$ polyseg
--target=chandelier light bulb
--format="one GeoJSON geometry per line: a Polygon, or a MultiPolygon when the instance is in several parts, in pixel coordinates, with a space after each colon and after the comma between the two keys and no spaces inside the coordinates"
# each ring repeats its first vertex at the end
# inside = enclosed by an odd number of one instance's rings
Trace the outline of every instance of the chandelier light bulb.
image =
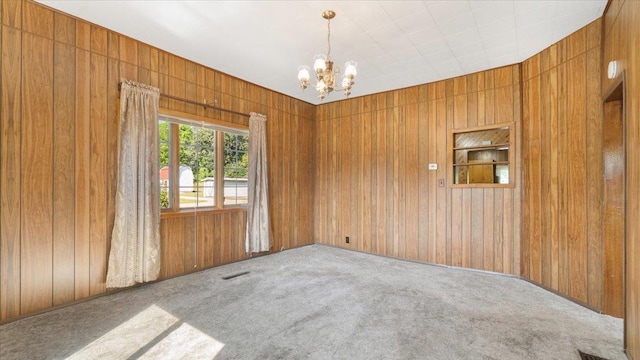
{"type": "Polygon", "coordinates": [[[345,76],[354,78],[357,74],[357,62],[356,62],[352,60],[351,61],[347,61],[345,64],[345,76]]]}
{"type": "Polygon", "coordinates": [[[315,69],[316,73],[321,73],[325,71],[326,69],[326,57],[323,55],[316,55],[315,58],[314,67],[314,71],[315,69]]]}
{"type": "Polygon", "coordinates": [[[302,82],[306,82],[310,79],[309,68],[309,67],[305,65],[301,65],[303,66],[298,67],[298,80],[302,82]]]}
{"type": "Polygon", "coordinates": [[[316,86],[316,90],[319,91],[325,91],[326,87],[324,80],[319,80],[316,86]]]}

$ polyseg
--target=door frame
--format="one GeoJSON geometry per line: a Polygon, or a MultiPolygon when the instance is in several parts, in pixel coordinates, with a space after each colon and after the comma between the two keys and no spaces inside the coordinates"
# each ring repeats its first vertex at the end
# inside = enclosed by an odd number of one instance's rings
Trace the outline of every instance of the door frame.
{"type": "MultiPolygon", "coordinates": [[[[628,346],[628,340],[626,336],[627,332],[627,284],[627,212],[627,192],[628,188],[627,179],[627,126],[626,115],[627,111],[626,106],[626,70],[623,70],[614,80],[610,87],[604,92],[602,97],[603,113],[603,125],[606,126],[604,110],[606,102],[621,100],[622,104],[621,114],[622,128],[622,146],[623,168],[623,213],[623,252],[622,256],[623,268],[622,272],[623,282],[623,346],[625,353],[628,346]]],[[[605,205],[603,201],[603,210],[605,205]]]]}

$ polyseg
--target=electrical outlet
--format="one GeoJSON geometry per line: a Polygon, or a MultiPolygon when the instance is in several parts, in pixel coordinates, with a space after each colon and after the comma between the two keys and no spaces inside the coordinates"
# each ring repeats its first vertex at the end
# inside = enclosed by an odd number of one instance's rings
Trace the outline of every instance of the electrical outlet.
{"type": "Polygon", "coordinates": [[[349,237],[347,237],[346,236],[345,241],[348,245],[350,242],[350,241],[349,237]]]}
{"type": "Polygon", "coordinates": [[[438,182],[438,186],[440,187],[444,187],[444,179],[439,179],[438,182]]]}

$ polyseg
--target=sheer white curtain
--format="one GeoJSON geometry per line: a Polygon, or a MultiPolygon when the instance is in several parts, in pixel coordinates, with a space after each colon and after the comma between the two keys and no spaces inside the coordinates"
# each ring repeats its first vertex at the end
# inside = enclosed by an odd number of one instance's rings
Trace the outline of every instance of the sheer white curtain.
{"type": "Polygon", "coordinates": [[[266,135],[266,116],[251,112],[249,122],[249,135],[248,193],[247,229],[246,250],[250,254],[269,250],[271,246],[270,239],[270,227],[268,197],[267,160],[266,135]]]}
{"type": "Polygon", "coordinates": [[[120,111],[120,129],[118,143],[118,164],[117,187],[115,206],[115,218],[108,264],[106,283],[107,288],[119,288],[157,279],[160,269],[160,238],[159,167],[158,113],[159,101],[159,89],[130,81],[123,80],[121,84],[120,111]]]}

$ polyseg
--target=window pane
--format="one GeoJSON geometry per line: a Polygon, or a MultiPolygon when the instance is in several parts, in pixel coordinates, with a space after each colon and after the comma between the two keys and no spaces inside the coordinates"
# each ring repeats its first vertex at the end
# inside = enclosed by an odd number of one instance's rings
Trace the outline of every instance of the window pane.
{"type": "Polygon", "coordinates": [[[503,144],[508,144],[510,140],[509,136],[510,132],[508,127],[498,128],[478,131],[464,132],[454,134],[454,147],[458,148],[467,147],[472,147],[492,145],[503,144]]]}
{"type": "Polygon", "coordinates": [[[159,161],[160,167],[159,173],[160,187],[160,205],[161,209],[170,208],[171,206],[169,177],[170,173],[169,159],[170,155],[170,125],[168,122],[160,120],[159,122],[160,152],[160,157],[159,161]]]}
{"type": "Polygon", "coordinates": [[[215,131],[210,129],[181,124],[179,127],[180,131],[180,144],[179,155],[180,161],[179,180],[180,208],[187,208],[209,206],[213,206],[215,197],[213,192],[215,176],[215,131]]]}
{"type": "Polygon", "coordinates": [[[224,184],[224,191],[225,205],[238,204],[246,204],[248,201],[247,184],[248,162],[248,136],[228,133],[225,133],[224,160],[224,171],[225,175],[224,184]]]}

